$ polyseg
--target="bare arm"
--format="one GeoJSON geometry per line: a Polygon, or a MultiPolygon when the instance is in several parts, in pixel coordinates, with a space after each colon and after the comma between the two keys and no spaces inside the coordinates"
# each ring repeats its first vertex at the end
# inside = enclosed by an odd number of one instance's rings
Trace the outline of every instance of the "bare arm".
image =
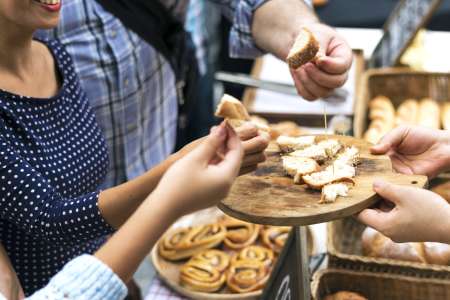
{"type": "Polygon", "coordinates": [[[14,300],[24,299],[24,294],[22,288],[15,272],[12,266],[5,250],[0,243],[0,294],[4,295],[7,299],[14,300]]]}

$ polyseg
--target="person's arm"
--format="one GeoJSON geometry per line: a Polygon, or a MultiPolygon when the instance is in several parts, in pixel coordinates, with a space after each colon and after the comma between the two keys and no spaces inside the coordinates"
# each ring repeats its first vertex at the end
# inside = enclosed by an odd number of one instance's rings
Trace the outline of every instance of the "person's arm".
{"type": "Polygon", "coordinates": [[[164,176],[155,191],[144,202],[123,226],[96,252],[94,256],[84,255],[71,261],[56,275],[51,279],[48,285],[26,299],[33,300],[52,298],[72,300],[81,299],[102,299],[117,300],[122,299],[126,294],[126,288],[123,282],[127,282],[159,238],[176,219],[184,214],[217,204],[228,192],[234,179],[238,174],[243,152],[240,141],[231,129],[222,125],[217,129],[197,147],[174,165],[164,176]],[[225,149],[223,160],[217,157],[218,149],[225,149]],[[159,199],[159,204],[154,206],[155,199],[159,199]],[[185,170],[189,170],[188,177],[185,170]],[[175,183],[178,188],[174,188],[175,183]]]}
{"type": "Polygon", "coordinates": [[[231,57],[253,58],[266,52],[272,53],[280,59],[285,60],[289,51],[302,27],[306,27],[314,34],[320,45],[320,58],[314,63],[309,63],[291,72],[295,84],[299,94],[307,100],[313,100],[328,95],[334,89],[342,86],[347,79],[353,57],[351,49],[344,39],[332,28],[321,23],[307,4],[300,0],[251,0],[247,1],[239,0],[210,0],[216,3],[220,3],[226,14],[232,19],[233,23],[230,35],[230,53],[231,57]]]}
{"type": "Polygon", "coordinates": [[[12,266],[8,256],[4,248],[0,243],[0,300],[2,295],[6,297],[6,299],[11,300],[19,300],[24,299],[24,293],[18,278],[13,267],[12,266]]]}
{"type": "Polygon", "coordinates": [[[423,189],[395,185],[382,181],[376,181],[374,184],[374,191],[378,193],[384,200],[378,208],[366,209],[359,213],[357,217],[359,221],[377,230],[390,238],[396,242],[422,242],[426,241],[446,243],[450,244],[450,206],[445,199],[430,191],[423,189]]]}

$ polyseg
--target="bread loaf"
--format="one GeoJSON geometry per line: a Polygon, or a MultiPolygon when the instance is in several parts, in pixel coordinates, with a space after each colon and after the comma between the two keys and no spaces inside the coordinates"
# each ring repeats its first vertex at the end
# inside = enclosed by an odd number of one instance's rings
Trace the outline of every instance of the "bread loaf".
{"type": "Polygon", "coordinates": [[[443,265],[450,265],[450,245],[445,244],[428,242],[424,243],[396,243],[387,237],[375,230],[369,227],[364,230],[362,237],[362,246],[364,255],[372,257],[386,258],[391,259],[423,263],[443,265]]]}
{"type": "Polygon", "coordinates": [[[425,98],[420,101],[419,106],[418,121],[417,123],[418,125],[434,129],[439,129],[440,127],[441,112],[438,103],[430,98],[425,98]]]}
{"type": "Polygon", "coordinates": [[[441,108],[441,121],[443,129],[448,130],[450,130],[450,103],[445,103],[441,108]]]}
{"type": "Polygon", "coordinates": [[[418,120],[419,110],[419,104],[417,100],[412,99],[408,99],[404,101],[403,101],[397,109],[396,120],[396,125],[405,125],[409,124],[413,125],[417,124],[418,120]]]}
{"type": "Polygon", "coordinates": [[[369,115],[370,123],[368,129],[364,135],[364,139],[369,142],[374,144],[378,143],[381,138],[395,126],[396,115],[395,109],[391,101],[387,97],[383,96],[378,96],[369,103],[369,115]]]}

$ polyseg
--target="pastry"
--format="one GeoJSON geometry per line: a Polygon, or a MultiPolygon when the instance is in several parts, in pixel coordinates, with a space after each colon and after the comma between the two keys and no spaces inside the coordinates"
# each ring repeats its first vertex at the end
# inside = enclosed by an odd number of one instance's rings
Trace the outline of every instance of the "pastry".
{"type": "Polygon", "coordinates": [[[407,99],[401,103],[397,109],[396,118],[396,125],[413,125],[417,124],[418,120],[419,112],[419,104],[417,100],[411,99],[407,99]]]}
{"type": "Polygon", "coordinates": [[[224,273],[230,262],[229,256],[225,252],[217,250],[208,250],[193,257],[184,265],[180,269],[180,281],[181,285],[191,290],[202,292],[214,292],[220,289],[226,281],[226,277],[224,273]]]}
{"type": "Polygon", "coordinates": [[[439,105],[436,101],[429,98],[425,98],[420,101],[419,106],[418,125],[434,129],[439,129],[440,127],[441,114],[439,105]]]}
{"type": "Polygon", "coordinates": [[[250,223],[242,221],[226,216],[219,222],[226,228],[226,233],[224,241],[224,245],[229,249],[234,250],[238,250],[248,246],[254,243],[258,239],[260,229],[260,225],[250,223]]]}
{"type": "Polygon", "coordinates": [[[324,299],[325,300],[369,300],[357,293],[345,291],[341,291],[334,294],[326,296],[324,299]]]}
{"type": "Polygon", "coordinates": [[[400,260],[423,263],[445,265],[450,265],[450,245],[438,243],[433,243],[429,242],[425,243],[397,243],[373,229],[368,227],[364,231],[362,235],[362,243],[363,253],[368,256],[400,260]]]}
{"type": "Polygon", "coordinates": [[[274,254],[272,250],[261,246],[253,245],[244,248],[232,258],[232,263],[237,260],[256,260],[261,262],[266,266],[270,267],[269,266],[273,265],[274,261],[274,254]]]}
{"type": "Polygon", "coordinates": [[[231,262],[230,267],[227,274],[227,286],[232,292],[239,293],[246,293],[262,289],[268,280],[270,275],[270,268],[266,266],[263,262],[254,259],[252,260],[235,260],[231,262]]]}
{"type": "Polygon", "coordinates": [[[395,127],[396,114],[395,109],[392,103],[387,97],[383,96],[378,96],[369,103],[369,117],[370,123],[367,130],[364,135],[364,139],[369,142],[374,144],[379,142],[380,139],[389,131],[395,127]]]}
{"type": "Polygon", "coordinates": [[[313,35],[312,32],[305,28],[301,28],[300,32],[296,38],[292,47],[291,48],[287,57],[287,62],[290,68],[296,69],[310,61],[315,58],[319,50],[319,44],[313,35]]]}
{"type": "Polygon", "coordinates": [[[299,157],[287,156],[283,156],[282,161],[283,167],[288,175],[294,178],[294,183],[298,184],[302,183],[302,179],[304,175],[310,174],[314,172],[317,172],[320,168],[316,161],[310,158],[299,157]]]}
{"type": "Polygon", "coordinates": [[[179,260],[188,258],[204,250],[212,248],[220,244],[225,239],[226,231],[225,227],[220,224],[211,224],[205,225],[178,229],[165,235],[159,243],[158,248],[160,255],[164,258],[170,260],[179,260]]]}
{"type": "Polygon", "coordinates": [[[252,122],[247,110],[244,106],[241,101],[227,94],[224,94],[216,110],[215,115],[216,117],[220,117],[225,119],[233,128],[237,128],[241,126],[246,122],[250,122],[256,126],[260,130],[268,132],[270,131],[270,128],[266,125],[259,122],[252,122]]]}
{"type": "Polygon", "coordinates": [[[349,184],[347,183],[332,183],[334,184],[329,184],[325,185],[322,189],[321,196],[319,203],[331,203],[335,202],[338,196],[346,197],[348,196],[349,188],[349,184]]]}
{"type": "Polygon", "coordinates": [[[288,121],[283,121],[278,123],[272,124],[269,125],[271,138],[272,140],[276,140],[279,136],[283,135],[293,137],[297,137],[303,134],[305,134],[305,131],[301,129],[302,128],[295,123],[296,122],[288,121]]]}
{"type": "Polygon", "coordinates": [[[268,248],[273,250],[276,254],[279,254],[282,250],[287,239],[290,231],[292,229],[289,227],[281,227],[269,226],[268,228],[262,231],[261,239],[264,246],[268,247],[268,248]]]}
{"type": "Polygon", "coordinates": [[[307,136],[293,137],[282,135],[277,138],[276,142],[281,151],[286,153],[292,151],[305,149],[305,148],[314,144],[315,140],[315,136],[307,136]]]}
{"type": "Polygon", "coordinates": [[[441,120],[442,126],[444,130],[450,130],[450,103],[444,103],[441,109],[441,120]]]}

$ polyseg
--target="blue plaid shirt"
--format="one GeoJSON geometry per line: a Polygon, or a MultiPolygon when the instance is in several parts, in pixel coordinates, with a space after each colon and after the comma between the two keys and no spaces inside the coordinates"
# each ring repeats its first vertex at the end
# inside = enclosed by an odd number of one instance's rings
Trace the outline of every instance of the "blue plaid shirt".
{"type": "MultiPolygon", "coordinates": [[[[67,0],[63,3],[60,25],[56,30],[38,32],[40,38],[59,38],[74,59],[76,69],[107,141],[110,160],[110,169],[102,188],[113,186],[140,175],[162,161],[174,150],[177,122],[177,101],[174,75],[167,61],[155,49],[129,30],[117,19],[103,9],[97,2],[90,0],[67,0]]],[[[251,37],[251,21],[254,10],[267,0],[214,0],[226,15],[232,19],[234,24],[230,33],[230,51],[232,56],[246,57],[260,55],[261,51],[256,47],[251,37]]],[[[161,2],[168,7],[174,15],[184,21],[188,0],[166,0],[161,2]]]]}

